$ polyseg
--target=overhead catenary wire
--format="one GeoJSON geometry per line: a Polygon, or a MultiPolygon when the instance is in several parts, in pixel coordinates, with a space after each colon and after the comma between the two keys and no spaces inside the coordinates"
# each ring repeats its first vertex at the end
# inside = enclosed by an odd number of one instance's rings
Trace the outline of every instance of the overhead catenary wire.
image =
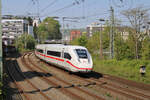
{"type": "Polygon", "coordinates": [[[128,8],[132,8],[133,4],[133,0],[109,0],[109,3],[112,3],[110,5],[112,6],[113,5],[118,8],[122,8],[127,7],[128,8]]]}
{"type": "Polygon", "coordinates": [[[47,8],[48,8],[56,3],[58,0],[54,0],[51,2],[39,12],[43,13],[47,8]]]}
{"type": "Polygon", "coordinates": [[[85,15],[85,2],[84,4],[85,0],[83,0],[82,6],[82,10],[83,18],[85,15]]]}
{"type": "Polygon", "coordinates": [[[24,9],[26,10],[24,10],[25,12],[24,11],[25,15],[27,13],[28,15],[29,11],[28,13],[29,9],[31,9],[32,5],[34,5],[33,0],[31,0],[33,1],[29,0],[27,4],[24,9]]]}
{"type": "Polygon", "coordinates": [[[104,13],[100,12],[102,13],[96,13],[91,15],[85,16],[85,18],[94,17],[95,16],[102,15],[109,14],[109,12],[102,12],[104,13]]]}
{"type": "MultiPolygon", "coordinates": [[[[79,3],[83,2],[83,6],[84,6],[84,3],[86,0],[81,1],[83,0],[76,0],[70,4],[63,7],[59,9],[57,9],[48,13],[43,14],[42,13],[44,12],[50,7],[58,1],[59,0],[50,0],[52,1],[48,3],[50,4],[47,4],[44,8],[40,10],[40,14],[42,14],[41,16],[39,15],[41,17],[45,17],[51,14],[56,13],[63,11],[64,11],[64,10],[76,5],[81,4],[79,3]]],[[[106,14],[109,14],[108,10],[107,12],[102,12],[89,15],[90,14],[86,15],[85,14],[85,10],[84,12],[85,8],[83,7],[82,11],[83,9],[83,14],[81,15],[82,17],[81,16],[79,20],[82,20],[90,18],[91,20],[92,16],[94,20],[95,18],[93,17],[97,17],[95,16],[99,17],[106,14]]],[[[29,0],[33,2],[29,4],[32,5],[30,4],[34,5],[35,4],[37,0],[29,0]]],[[[94,3],[97,2],[96,0],[94,3]]],[[[117,12],[116,12],[114,13],[119,13],[117,12]]],[[[120,20],[120,17],[119,18],[120,20]]]]}
{"type": "Polygon", "coordinates": [[[50,14],[57,13],[63,10],[74,6],[80,4],[80,2],[76,0],[74,0],[76,1],[68,5],[66,5],[66,6],[53,11],[42,15],[41,17],[44,17],[50,14]]]}
{"type": "MultiPolygon", "coordinates": [[[[38,15],[38,11],[35,16],[35,12],[34,15],[31,11],[31,10],[36,4],[37,3],[39,2],[37,1],[39,0],[29,0],[29,2],[28,2],[26,7],[24,8],[27,9],[23,11],[25,11],[24,14],[28,16],[32,16],[36,17],[38,15]],[[30,10],[30,11],[29,12],[29,10],[30,10]]],[[[38,10],[39,8],[38,9],[39,4],[38,4],[37,5],[38,10]]]]}
{"type": "Polygon", "coordinates": [[[67,9],[65,8],[69,8],[75,5],[75,3],[73,3],[71,4],[66,6],[62,8],[56,10],[43,15],[40,17],[44,17],[50,14],[56,13],[61,11],[62,10],[67,9]]]}
{"type": "Polygon", "coordinates": [[[40,15],[39,10],[40,9],[39,0],[36,0],[37,4],[37,17],[39,18],[40,15]]]}

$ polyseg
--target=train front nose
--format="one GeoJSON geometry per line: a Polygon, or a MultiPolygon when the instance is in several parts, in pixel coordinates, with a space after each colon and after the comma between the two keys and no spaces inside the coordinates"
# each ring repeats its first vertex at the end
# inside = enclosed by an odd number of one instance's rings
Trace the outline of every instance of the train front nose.
{"type": "Polygon", "coordinates": [[[86,49],[75,49],[76,52],[75,53],[77,54],[77,58],[78,60],[77,61],[78,65],[80,68],[79,67],[80,71],[87,72],[92,70],[93,64],[92,60],[90,55],[86,49]]]}
{"type": "Polygon", "coordinates": [[[90,72],[92,70],[93,64],[91,62],[90,63],[88,59],[80,59],[80,63],[79,64],[81,71],[86,72],[90,72]]]}
{"type": "Polygon", "coordinates": [[[88,64],[88,59],[80,59],[80,62],[83,64],[88,64]]]}

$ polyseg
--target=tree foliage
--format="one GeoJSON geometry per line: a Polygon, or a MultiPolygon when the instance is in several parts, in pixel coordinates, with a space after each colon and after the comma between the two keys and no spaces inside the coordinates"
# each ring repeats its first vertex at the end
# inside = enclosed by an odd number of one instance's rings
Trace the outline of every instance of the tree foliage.
{"type": "Polygon", "coordinates": [[[36,25],[36,23],[33,28],[33,32],[35,40],[36,39],[38,39],[38,29],[36,25]]]}
{"type": "Polygon", "coordinates": [[[62,37],[62,35],[60,31],[60,25],[58,21],[53,19],[54,18],[48,17],[46,19],[45,18],[41,24],[39,24],[38,31],[38,39],[41,41],[50,40],[57,39],[61,39],[62,37]]]}
{"type": "Polygon", "coordinates": [[[31,50],[33,50],[35,46],[36,42],[34,38],[30,35],[26,34],[22,34],[20,37],[19,36],[17,40],[16,38],[15,45],[17,47],[18,51],[22,51],[26,49],[31,50]]]}
{"type": "Polygon", "coordinates": [[[130,59],[132,55],[130,48],[126,40],[122,39],[124,38],[122,37],[120,32],[118,32],[117,34],[116,32],[115,39],[115,48],[114,49],[115,53],[115,57],[117,60],[130,59]]]}
{"type": "Polygon", "coordinates": [[[82,36],[78,39],[79,45],[84,46],[86,46],[87,42],[87,37],[86,36],[82,36]]]}
{"type": "Polygon", "coordinates": [[[103,32],[102,33],[102,39],[103,45],[103,49],[108,49],[109,48],[110,40],[110,27],[108,26],[106,27],[105,27],[103,32]]]}
{"type": "Polygon", "coordinates": [[[133,42],[134,40],[135,47],[134,45],[135,50],[134,48],[135,55],[136,60],[137,59],[141,56],[139,55],[140,51],[140,46],[143,39],[145,35],[145,34],[142,33],[141,30],[143,26],[144,25],[145,25],[148,20],[147,10],[146,10],[141,7],[136,7],[138,8],[132,8],[134,9],[127,10],[123,12],[123,15],[127,17],[131,25],[134,30],[133,32],[130,32],[130,37],[131,35],[133,42]]]}
{"type": "Polygon", "coordinates": [[[100,41],[99,43],[100,39],[99,32],[95,32],[92,37],[89,38],[87,43],[87,47],[90,53],[95,54],[97,54],[99,51],[100,45],[100,41]]]}
{"type": "Polygon", "coordinates": [[[71,42],[72,45],[78,45],[85,46],[86,48],[87,42],[87,37],[84,35],[80,36],[82,37],[77,38],[72,41],[71,42]]]}
{"type": "Polygon", "coordinates": [[[142,45],[142,58],[145,60],[150,60],[150,38],[148,37],[146,37],[143,42],[142,45]]]}

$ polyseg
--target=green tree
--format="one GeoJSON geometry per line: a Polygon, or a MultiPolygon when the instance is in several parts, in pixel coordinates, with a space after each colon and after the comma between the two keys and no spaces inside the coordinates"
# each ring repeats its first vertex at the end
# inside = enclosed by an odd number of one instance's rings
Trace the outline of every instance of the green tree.
{"type": "Polygon", "coordinates": [[[87,47],[90,53],[93,54],[98,54],[100,46],[100,41],[99,43],[100,39],[99,36],[99,32],[95,32],[92,37],[89,38],[87,43],[87,47]]]}
{"type": "Polygon", "coordinates": [[[27,40],[26,48],[30,50],[33,50],[35,47],[35,43],[36,43],[34,38],[30,35],[27,35],[27,37],[26,42],[27,40]]]}
{"type": "Polygon", "coordinates": [[[86,36],[84,35],[83,35],[79,38],[77,38],[70,42],[72,43],[69,44],[75,45],[86,46],[88,41],[86,36]]]}
{"type": "Polygon", "coordinates": [[[136,55],[135,48],[135,42],[133,38],[133,34],[131,33],[134,31],[129,30],[128,33],[129,31],[129,35],[127,41],[126,39],[126,43],[128,46],[128,51],[127,55],[128,59],[134,59],[136,55]]]}
{"type": "Polygon", "coordinates": [[[47,38],[48,34],[48,32],[45,26],[43,25],[39,25],[37,33],[38,40],[40,43],[44,43],[47,38]]]}
{"type": "Polygon", "coordinates": [[[142,58],[145,60],[150,60],[150,38],[148,37],[146,37],[143,42],[142,45],[142,58]]]}
{"type": "Polygon", "coordinates": [[[115,46],[114,51],[115,49],[115,58],[118,60],[129,59],[131,55],[130,56],[131,52],[130,53],[131,50],[130,49],[127,41],[123,39],[123,35],[122,37],[120,32],[117,32],[115,36],[115,46]]]}
{"type": "Polygon", "coordinates": [[[29,25],[32,26],[33,21],[31,17],[27,17],[29,18],[25,18],[29,21],[29,25]]]}
{"type": "Polygon", "coordinates": [[[82,36],[78,39],[79,45],[84,46],[88,45],[87,44],[87,37],[83,35],[84,36],[82,36]]]}
{"type": "Polygon", "coordinates": [[[109,35],[110,31],[110,27],[108,26],[106,27],[105,27],[103,32],[102,33],[102,39],[103,45],[103,49],[109,49],[110,39],[110,33],[109,35]]]}
{"type": "Polygon", "coordinates": [[[132,27],[135,31],[133,32],[131,32],[132,38],[133,41],[134,39],[134,45],[135,43],[134,48],[135,48],[134,50],[135,54],[135,58],[138,59],[140,58],[140,53],[141,47],[140,49],[141,43],[142,38],[143,40],[145,33],[144,35],[141,31],[142,27],[146,24],[144,23],[147,22],[149,20],[148,15],[148,10],[147,10],[142,7],[137,7],[135,8],[129,9],[124,11],[123,14],[125,16],[126,16],[130,23],[132,27]]]}
{"type": "Polygon", "coordinates": [[[38,39],[38,35],[37,37],[38,33],[38,29],[36,25],[36,23],[33,28],[33,32],[35,40],[36,39],[38,39]]]}
{"type": "Polygon", "coordinates": [[[62,35],[60,31],[60,25],[58,21],[53,19],[54,18],[48,17],[46,19],[45,18],[41,24],[39,24],[38,31],[38,37],[40,40],[41,41],[46,40],[61,39],[62,37],[62,35]]]}
{"type": "Polygon", "coordinates": [[[35,46],[35,42],[36,43],[34,38],[30,35],[26,34],[22,34],[20,37],[19,36],[17,40],[16,38],[15,45],[17,47],[18,51],[31,50],[33,50],[35,46]]]}
{"type": "Polygon", "coordinates": [[[70,42],[71,45],[79,45],[79,43],[78,39],[78,38],[71,41],[70,42]]]}

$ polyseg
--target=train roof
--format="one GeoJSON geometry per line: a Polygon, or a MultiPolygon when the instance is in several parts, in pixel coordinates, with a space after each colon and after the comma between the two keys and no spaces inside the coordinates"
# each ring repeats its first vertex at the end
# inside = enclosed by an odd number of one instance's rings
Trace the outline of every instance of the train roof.
{"type": "Polygon", "coordinates": [[[53,47],[51,46],[56,47],[69,48],[80,48],[87,49],[85,47],[81,46],[74,45],[70,45],[58,44],[39,44],[36,46],[49,47],[53,47]]]}

